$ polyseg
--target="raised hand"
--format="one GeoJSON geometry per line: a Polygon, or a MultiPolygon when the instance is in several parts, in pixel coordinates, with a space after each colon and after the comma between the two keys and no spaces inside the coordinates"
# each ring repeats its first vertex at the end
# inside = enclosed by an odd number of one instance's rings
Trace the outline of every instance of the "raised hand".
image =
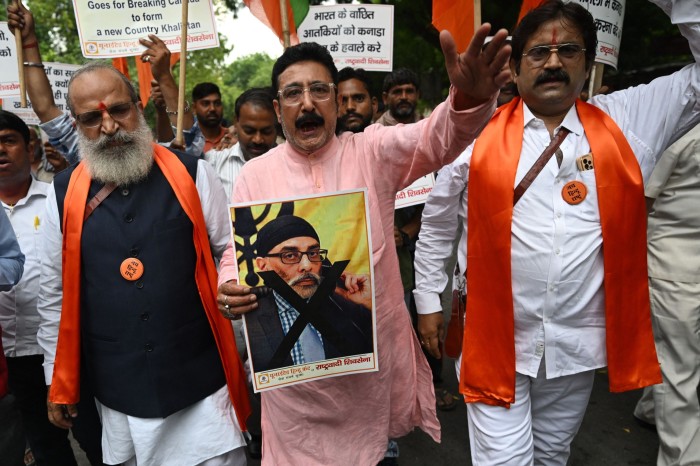
{"type": "Polygon", "coordinates": [[[505,43],[508,33],[505,29],[499,30],[494,36],[488,47],[483,51],[484,42],[490,30],[490,26],[487,22],[477,29],[466,51],[461,54],[457,53],[456,46],[451,34],[447,31],[442,31],[439,36],[445,59],[445,64],[451,84],[458,90],[455,100],[455,109],[464,110],[481,104],[493,97],[510,78],[510,72],[505,70],[504,66],[510,57],[511,47],[505,43]]]}

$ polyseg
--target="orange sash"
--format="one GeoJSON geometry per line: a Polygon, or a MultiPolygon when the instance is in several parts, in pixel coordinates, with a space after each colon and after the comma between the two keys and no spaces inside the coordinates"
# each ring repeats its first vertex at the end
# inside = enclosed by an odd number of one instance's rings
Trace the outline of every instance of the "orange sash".
{"type": "MultiPolygon", "coordinates": [[[[220,354],[230,396],[241,429],[246,430],[245,422],[250,413],[250,409],[244,370],[237,351],[232,326],[219,312],[216,300],[217,290],[217,273],[211,253],[207,230],[196,186],[188,172],[175,155],[165,148],[154,144],[154,159],[173,189],[178,200],[194,226],[193,241],[197,257],[195,276],[199,292],[220,354]]],[[[49,397],[50,402],[62,404],[75,404],[79,399],[80,375],[80,324],[81,238],[84,212],[91,180],[85,164],[81,162],[71,176],[64,203],[63,230],[63,300],[58,342],[52,382],[49,397]]]]}
{"type": "MultiPolygon", "coordinates": [[[[514,402],[515,371],[514,318],[511,267],[511,234],[513,207],[513,188],[522,145],[524,118],[522,100],[516,99],[499,109],[479,137],[474,149],[470,166],[468,205],[467,309],[460,382],[460,391],[468,402],[480,402],[508,407],[514,402]]],[[[610,390],[615,393],[662,382],[652,334],[647,274],[646,213],[641,172],[633,152],[620,129],[610,117],[592,105],[577,100],[576,107],[595,158],[597,190],[603,241],[606,336],[606,343],[610,390]]]]}

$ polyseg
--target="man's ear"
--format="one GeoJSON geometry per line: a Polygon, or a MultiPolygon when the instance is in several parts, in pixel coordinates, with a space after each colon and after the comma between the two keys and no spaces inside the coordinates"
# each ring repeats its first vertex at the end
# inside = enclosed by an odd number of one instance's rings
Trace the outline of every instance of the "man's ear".
{"type": "Polygon", "coordinates": [[[267,270],[267,261],[265,258],[261,257],[256,257],[255,259],[258,270],[263,271],[267,270]]]}
{"type": "Polygon", "coordinates": [[[139,99],[136,103],[136,107],[142,112],[144,111],[143,105],[141,101],[139,99]]]}
{"type": "Polygon", "coordinates": [[[279,101],[278,99],[274,99],[273,101],[273,105],[275,112],[277,116],[277,119],[280,124],[282,123],[281,116],[281,111],[279,101]]]}
{"type": "Polygon", "coordinates": [[[517,83],[518,70],[516,66],[515,60],[511,58],[509,61],[509,66],[513,80],[517,83]]]}
{"type": "Polygon", "coordinates": [[[387,103],[388,94],[387,92],[383,92],[382,95],[382,99],[385,106],[389,105],[387,103]]]}
{"type": "Polygon", "coordinates": [[[377,113],[378,109],[378,99],[375,97],[371,97],[371,104],[373,112],[373,116],[374,115],[377,113]]]}

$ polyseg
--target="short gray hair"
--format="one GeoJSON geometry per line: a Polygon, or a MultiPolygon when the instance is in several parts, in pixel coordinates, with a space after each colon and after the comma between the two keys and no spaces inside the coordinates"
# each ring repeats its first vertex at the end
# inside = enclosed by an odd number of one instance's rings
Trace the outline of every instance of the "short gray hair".
{"type": "Polygon", "coordinates": [[[68,85],[68,89],[66,97],[67,107],[74,118],[75,116],[75,112],[72,104],[71,95],[71,88],[74,80],[81,75],[91,73],[102,69],[111,71],[112,72],[119,76],[126,86],[129,92],[131,101],[136,104],[140,99],[132,83],[128,78],[107,62],[103,61],[93,61],[84,65],[76,71],[74,72],[69,81],[68,85]]]}

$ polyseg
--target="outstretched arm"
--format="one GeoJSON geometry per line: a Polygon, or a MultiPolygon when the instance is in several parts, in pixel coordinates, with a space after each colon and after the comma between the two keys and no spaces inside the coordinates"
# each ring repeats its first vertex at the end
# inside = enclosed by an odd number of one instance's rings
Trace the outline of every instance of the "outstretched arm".
{"type": "MultiPolygon", "coordinates": [[[[62,111],[56,106],[50,83],[42,67],[36,66],[24,66],[25,79],[28,96],[32,104],[32,108],[42,123],[49,121],[62,115],[62,111]]],[[[8,20],[8,27],[13,34],[17,34],[18,28],[22,38],[25,63],[42,64],[38,40],[36,35],[33,15],[21,2],[9,4],[7,8],[8,20]]]]}

